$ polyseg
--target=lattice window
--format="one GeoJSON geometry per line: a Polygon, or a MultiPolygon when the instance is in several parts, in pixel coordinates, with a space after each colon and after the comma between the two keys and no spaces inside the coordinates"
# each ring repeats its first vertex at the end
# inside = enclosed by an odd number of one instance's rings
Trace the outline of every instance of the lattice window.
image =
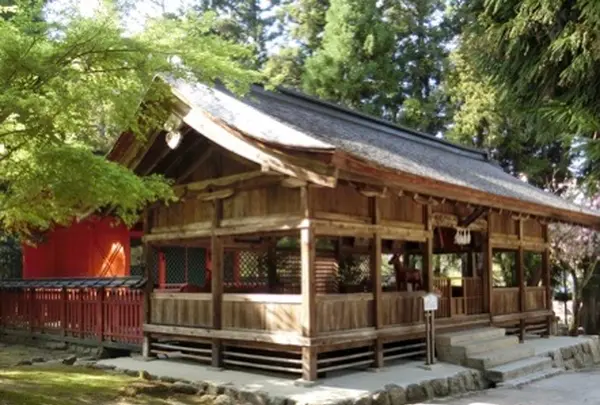
{"type": "Polygon", "coordinates": [[[341,256],[338,263],[338,279],[340,292],[367,292],[372,291],[372,287],[370,277],[370,256],[367,254],[360,254],[354,253],[341,256]]]}
{"type": "Polygon", "coordinates": [[[301,259],[299,254],[295,252],[277,252],[277,263],[276,282],[277,284],[274,290],[285,294],[301,294],[301,259]]]}

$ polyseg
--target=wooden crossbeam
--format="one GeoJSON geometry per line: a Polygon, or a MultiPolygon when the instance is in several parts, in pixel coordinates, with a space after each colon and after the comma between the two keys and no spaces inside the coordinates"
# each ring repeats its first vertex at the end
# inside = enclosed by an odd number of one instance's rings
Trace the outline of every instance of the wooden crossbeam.
{"type": "Polygon", "coordinates": [[[466,228],[467,227],[478,219],[489,210],[486,207],[480,206],[476,208],[471,212],[472,213],[461,219],[458,222],[458,227],[466,228]]]}

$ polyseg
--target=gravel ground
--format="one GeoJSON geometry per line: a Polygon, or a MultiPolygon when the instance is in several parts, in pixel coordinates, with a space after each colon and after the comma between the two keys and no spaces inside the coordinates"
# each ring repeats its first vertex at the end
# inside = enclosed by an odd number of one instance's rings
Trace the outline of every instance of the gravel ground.
{"type": "Polygon", "coordinates": [[[501,388],[488,390],[475,395],[446,401],[432,401],[431,404],[457,405],[573,405],[586,404],[595,405],[600,404],[600,369],[566,373],[549,379],[536,382],[518,389],[501,388]]]}

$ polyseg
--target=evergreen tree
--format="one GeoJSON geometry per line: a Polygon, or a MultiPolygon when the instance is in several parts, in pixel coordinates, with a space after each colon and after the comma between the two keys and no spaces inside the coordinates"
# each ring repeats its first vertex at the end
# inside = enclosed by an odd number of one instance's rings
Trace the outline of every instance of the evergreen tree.
{"type": "MultiPolygon", "coordinates": [[[[583,0],[479,0],[458,2],[461,17],[469,23],[462,37],[462,42],[469,44],[469,56],[478,72],[485,74],[500,91],[500,95],[516,110],[525,109],[544,116],[551,121],[555,129],[561,131],[571,144],[580,145],[585,157],[586,175],[590,175],[591,185],[596,185],[600,175],[600,136],[600,106],[596,101],[600,93],[600,51],[598,47],[598,26],[600,22],[600,3],[583,0]]],[[[546,135],[540,131],[538,135],[540,139],[546,135]]]]}
{"type": "Polygon", "coordinates": [[[399,86],[398,71],[394,63],[395,43],[391,23],[384,21],[383,10],[378,4],[378,0],[332,0],[326,15],[326,24],[321,48],[307,59],[304,76],[302,81],[304,90],[324,99],[339,102],[347,106],[377,115],[384,115],[390,107],[393,108],[394,91],[399,86]]]}

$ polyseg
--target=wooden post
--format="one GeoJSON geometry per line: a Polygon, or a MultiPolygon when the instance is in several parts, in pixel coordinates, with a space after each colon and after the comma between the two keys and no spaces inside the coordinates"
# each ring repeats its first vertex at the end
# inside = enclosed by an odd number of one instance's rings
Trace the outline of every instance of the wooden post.
{"type": "MultiPolygon", "coordinates": [[[[553,311],[553,299],[552,294],[551,275],[550,262],[549,258],[550,254],[548,245],[549,241],[548,229],[548,225],[543,225],[542,229],[544,241],[546,245],[545,249],[542,253],[542,281],[545,288],[546,297],[545,308],[550,311],[553,311]]],[[[544,336],[548,337],[551,335],[553,319],[553,315],[548,315],[546,322],[547,334],[544,336]]]]}
{"type": "Polygon", "coordinates": [[[425,242],[425,246],[423,254],[423,271],[425,284],[427,292],[433,292],[433,280],[433,231],[431,219],[432,215],[432,210],[431,205],[427,204],[423,206],[423,221],[425,226],[425,230],[428,231],[428,236],[425,242]]]}
{"type": "Polygon", "coordinates": [[[29,309],[30,307],[29,316],[29,332],[33,334],[35,327],[36,303],[36,298],[35,289],[30,287],[29,292],[30,296],[29,303],[29,309]]]}
{"type": "MultiPolygon", "coordinates": [[[[519,288],[519,305],[520,313],[522,314],[527,311],[526,304],[525,277],[524,270],[524,260],[523,237],[523,220],[520,219],[518,222],[519,232],[519,247],[518,247],[516,264],[517,268],[517,280],[519,288]]],[[[521,317],[519,324],[519,338],[520,342],[523,342],[525,337],[525,320],[521,317]]]]}
{"type": "Polygon", "coordinates": [[[491,226],[493,213],[489,212],[487,218],[487,231],[484,238],[483,249],[483,267],[482,271],[484,294],[484,312],[490,313],[490,319],[493,315],[493,248],[490,241],[491,239],[492,228],[491,226]]]}
{"type": "MultiPolygon", "coordinates": [[[[143,317],[142,324],[152,324],[151,309],[152,297],[154,286],[154,270],[150,265],[153,252],[153,247],[148,244],[145,240],[143,244],[144,272],[144,278],[147,280],[144,286],[143,307],[143,317]]],[[[152,223],[152,217],[153,213],[151,209],[146,209],[143,218],[143,235],[146,236],[150,234],[152,223]]],[[[151,341],[150,336],[143,332],[143,339],[142,354],[144,358],[151,358],[151,341]]]]}
{"type": "Polygon", "coordinates": [[[96,330],[97,338],[101,345],[103,340],[104,330],[104,313],[103,309],[104,303],[104,288],[99,288],[95,291],[97,292],[96,303],[96,330]]]}
{"type": "MultiPolygon", "coordinates": [[[[316,335],[316,283],[315,260],[315,238],[313,230],[310,226],[301,230],[301,282],[302,286],[301,290],[302,298],[302,335],[305,337],[312,337],[316,335]]],[[[316,352],[313,347],[303,347],[302,357],[303,359],[303,379],[306,381],[313,381],[317,379],[317,365],[316,352]]]]}
{"type": "Polygon", "coordinates": [[[68,332],[67,321],[67,313],[68,293],[66,288],[62,286],[61,291],[61,316],[61,322],[62,336],[67,336],[68,332]]]}
{"type": "MultiPolygon", "coordinates": [[[[381,234],[376,231],[373,235],[371,247],[370,263],[371,267],[371,279],[373,287],[373,297],[374,301],[373,310],[373,318],[375,321],[375,328],[380,330],[383,326],[383,315],[381,306],[382,294],[381,269],[382,265],[382,241],[381,234]]],[[[382,368],[384,364],[383,351],[383,347],[381,339],[377,338],[375,342],[375,350],[374,368],[382,368]]],[[[371,218],[374,225],[380,224],[380,218],[379,197],[370,197],[371,218]]]]}
{"type": "MultiPolygon", "coordinates": [[[[222,217],[222,200],[214,200],[213,204],[214,212],[212,225],[211,248],[212,272],[211,286],[212,300],[212,323],[213,329],[222,329],[222,311],[223,289],[224,263],[223,257],[224,251],[222,238],[218,237],[215,231],[220,225],[222,217]]],[[[213,339],[212,344],[212,366],[216,368],[222,367],[222,345],[220,339],[213,339]]]]}

